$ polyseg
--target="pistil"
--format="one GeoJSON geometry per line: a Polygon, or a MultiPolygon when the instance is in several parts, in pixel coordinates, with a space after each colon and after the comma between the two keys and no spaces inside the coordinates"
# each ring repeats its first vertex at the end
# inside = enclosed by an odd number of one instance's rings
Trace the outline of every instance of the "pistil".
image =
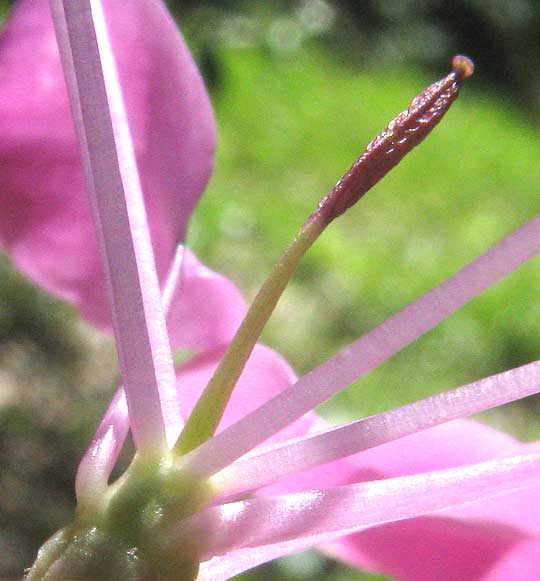
{"type": "Polygon", "coordinates": [[[218,367],[197,403],[174,448],[177,453],[184,454],[194,449],[212,436],[217,428],[231,394],[264,327],[302,258],[330,222],[350,208],[381,179],[410,151],[423,140],[438,123],[457,97],[462,81],[473,73],[473,63],[466,57],[459,55],[452,59],[452,70],[447,76],[428,87],[413,100],[409,108],[391,121],[385,130],[369,143],[366,149],[328,195],[324,197],[312,215],[308,218],[281,257],[262,286],[218,367]]]}

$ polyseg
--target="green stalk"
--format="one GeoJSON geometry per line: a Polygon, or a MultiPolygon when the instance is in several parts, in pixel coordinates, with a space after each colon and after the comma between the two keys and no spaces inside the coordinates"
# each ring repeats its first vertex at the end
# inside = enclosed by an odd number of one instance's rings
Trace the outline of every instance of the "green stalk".
{"type": "Polygon", "coordinates": [[[174,448],[175,453],[184,454],[195,448],[213,435],[220,421],[229,398],[263,329],[302,258],[324,229],[327,224],[319,212],[308,219],[292,242],[288,246],[257,294],[229,347],[209,383],[194,408],[174,448]]]}

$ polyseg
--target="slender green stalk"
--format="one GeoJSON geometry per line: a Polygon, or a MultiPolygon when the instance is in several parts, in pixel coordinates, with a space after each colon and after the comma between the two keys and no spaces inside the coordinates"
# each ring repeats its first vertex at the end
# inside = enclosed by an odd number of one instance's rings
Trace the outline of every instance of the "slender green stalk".
{"type": "Polygon", "coordinates": [[[174,449],[177,453],[184,454],[196,447],[214,434],[229,398],[264,327],[303,256],[322,232],[327,224],[321,214],[314,214],[303,226],[283,254],[260,289],[218,367],[195,407],[174,449]]]}

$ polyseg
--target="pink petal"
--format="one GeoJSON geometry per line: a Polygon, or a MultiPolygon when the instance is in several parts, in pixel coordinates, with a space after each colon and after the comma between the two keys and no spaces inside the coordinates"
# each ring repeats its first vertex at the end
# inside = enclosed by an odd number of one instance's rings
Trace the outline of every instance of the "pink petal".
{"type": "MultiPolygon", "coordinates": [[[[0,67],[2,71],[0,90],[0,158],[0,205],[3,217],[0,227],[0,243],[10,254],[18,267],[41,286],[76,305],[88,320],[106,328],[110,322],[95,239],[84,191],[82,173],[47,0],[19,0],[14,6],[0,37],[0,67]]],[[[163,279],[171,261],[177,241],[183,238],[190,214],[210,175],[215,136],[214,121],[204,85],[185,44],[160,0],[103,0],[116,54],[146,202],[159,275],[163,279]]]]}
{"type": "MultiPolygon", "coordinates": [[[[288,364],[278,353],[263,345],[257,343],[235,388],[218,429],[218,433],[290,386],[296,378],[294,373],[288,364]]],[[[177,374],[177,383],[183,417],[187,418],[222,357],[226,347],[222,347],[201,354],[179,368],[177,374]]],[[[282,439],[306,433],[318,420],[314,414],[307,414],[278,435],[276,439],[282,439]]]]}
{"type": "MultiPolygon", "coordinates": [[[[384,574],[406,581],[471,581],[485,579],[486,573],[506,554],[524,538],[520,532],[503,525],[486,521],[470,522],[435,516],[416,518],[376,527],[347,537],[340,541],[322,545],[329,554],[353,567],[384,574]]],[[[505,581],[520,581],[528,577],[507,577],[505,581]]],[[[506,498],[496,500],[504,503],[506,498]]]]}
{"type": "Polygon", "coordinates": [[[237,288],[226,278],[202,264],[188,248],[184,247],[173,267],[178,268],[178,283],[164,297],[164,301],[169,304],[167,315],[167,323],[171,343],[177,348],[189,349],[195,351],[201,351],[228,344],[234,335],[245,314],[245,303],[237,288]]]}
{"type": "Polygon", "coordinates": [[[520,581],[533,580],[538,577],[540,570],[540,537],[524,540],[514,545],[494,566],[483,579],[483,581],[520,581]]]}

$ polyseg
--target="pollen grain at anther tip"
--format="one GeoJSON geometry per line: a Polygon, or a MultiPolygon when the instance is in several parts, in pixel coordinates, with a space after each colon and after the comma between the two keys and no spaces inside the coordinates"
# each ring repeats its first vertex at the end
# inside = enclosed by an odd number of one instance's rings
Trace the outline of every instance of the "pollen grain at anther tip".
{"type": "Polygon", "coordinates": [[[452,60],[451,65],[453,70],[463,79],[470,77],[474,72],[474,62],[468,57],[464,55],[455,55],[452,60]]]}

